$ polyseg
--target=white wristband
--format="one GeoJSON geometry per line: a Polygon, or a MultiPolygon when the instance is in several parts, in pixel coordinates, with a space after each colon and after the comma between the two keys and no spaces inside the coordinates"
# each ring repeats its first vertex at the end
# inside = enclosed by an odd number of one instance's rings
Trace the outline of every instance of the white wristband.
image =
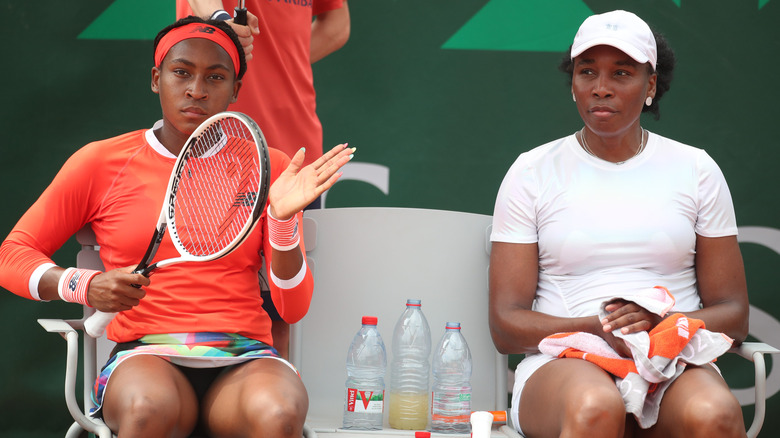
{"type": "Polygon", "coordinates": [[[71,268],[66,269],[61,276],[58,283],[58,292],[62,300],[68,302],[77,303],[91,307],[87,298],[87,294],[90,282],[95,276],[101,273],[100,271],[77,268],[71,268]]]}
{"type": "Polygon", "coordinates": [[[41,279],[45,272],[56,265],[52,263],[44,263],[37,267],[33,272],[30,278],[28,283],[28,287],[31,297],[39,301],[48,301],[41,299],[38,288],[41,279]]]}
{"type": "Polygon", "coordinates": [[[269,269],[271,281],[277,286],[282,289],[291,289],[299,285],[304,280],[307,270],[307,265],[305,259],[302,264],[301,268],[297,274],[293,277],[289,279],[285,280],[279,278],[274,274],[272,269],[269,269]]]}
{"type": "Polygon", "coordinates": [[[276,219],[268,210],[267,216],[269,239],[272,248],[281,251],[288,251],[293,249],[299,245],[298,221],[297,214],[292,216],[290,219],[283,221],[276,219]]]}

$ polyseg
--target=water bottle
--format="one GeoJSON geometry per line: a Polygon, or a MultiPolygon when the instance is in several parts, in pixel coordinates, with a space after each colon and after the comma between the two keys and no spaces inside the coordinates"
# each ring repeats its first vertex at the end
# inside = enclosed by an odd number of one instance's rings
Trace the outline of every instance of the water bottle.
{"type": "Polygon", "coordinates": [[[470,429],[471,403],[471,386],[470,381],[472,370],[472,360],[469,348],[461,332],[460,322],[446,322],[446,330],[434,352],[433,361],[432,422],[431,430],[435,432],[448,433],[469,433],[470,429]]]}
{"type": "Polygon", "coordinates": [[[428,404],[430,396],[429,387],[429,373],[430,365],[429,358],[431,350],[431,337],[429,325],[421,309],[421,301],[409,299],[406,304],[406,308],[396,324],[394,331],[392,344],[393,354],[390,377],[389,412],[389,423],[392,428],[408,430],[423,430],[427,428],[429,409],[428,404]]]}
{"type": "Polygon", "coordinates": [[[384,392],[385,388],[384,379],[386,368],[386,350],[382,339],[377,327],[377,318],[372,316],[362,316],[362,328],[356,334],[349,348],[346,361],[347,377],[345,384],[346,388],[346,397],[344,409],[343,429],[371,430],[381,430],[383,425],[384,392]]]}

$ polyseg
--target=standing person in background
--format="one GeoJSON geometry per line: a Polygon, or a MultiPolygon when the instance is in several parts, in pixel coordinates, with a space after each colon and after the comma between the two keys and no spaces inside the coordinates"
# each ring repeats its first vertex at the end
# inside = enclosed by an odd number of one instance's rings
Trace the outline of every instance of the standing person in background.
{"type": "Polygon", "coordinates": [[[259,124],[270,146],[281,150],[291,156],[302,147],[307,148],[306,165],[322,156],[322,127],[316,112],[316,101],[311,64],[339,49],[347,42],[350,32],[350,17],[346,0],[313,0],[296,2],[257,0],[247,0],[248,20],[247,26],[233,24],[232,15],[237,1],[205,0],[177,0],[177,19],[188,15],[227,20],[240,37],[248,59],[248,65],[241,96],[229,109],[247,114],[259,124]]]}
{"type": "MultiPolygon", "coordinates": [[[[232,16],[237,4],[235,0],[177,0],[177,18],[193,15],[227,21],[238,34],[247,56],[247,72],[244,78],[240,98],[228,109],[245,113],[258,123],[269,145],[292,156],[302,147],[306,148],[306,165],[322,156],[323,128],[316,113],[316,101],[311,64],[339,49],[347,42],[350,32],[350,17],[346,0],[312,0],[296,2],[283,1],[249,0],[244,3],[248,13],[247,27],[233,23],[232,16]]],[[[274,345],[283,357],[289,358],[289,326],[278,314],[264,285],[264,308],[273,318],[274,345]]],[[[321,202],[319,197],[306,208],[319,208],[321,202]]],[[[265,284],[266,280],[261,277],[260,282],[265,284]]]]}

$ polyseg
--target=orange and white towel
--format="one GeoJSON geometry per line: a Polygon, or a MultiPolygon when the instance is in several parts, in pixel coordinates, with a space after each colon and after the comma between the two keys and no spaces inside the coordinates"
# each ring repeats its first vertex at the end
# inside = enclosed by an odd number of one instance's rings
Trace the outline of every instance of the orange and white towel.
{"type": "MultiPolygon", "coordinates": [[[[563,358],[580,358],[596,364],[614,376],[628,412],[633,414],[642,428],[648,428],[656,424],[661,399],[669,384],[684,371],[686,364],[701,365],[711,362],[731,348],[733,340],[724,334],[707,331],[703,321],[677,313],[666,318],[649,332],[642,332],[625,335],[616,330],[611,333],[624,340],[631,350],[633,358],[620,357],[600,336],[582,332],[559,333],[546,337],[538,346],[542,353],[563,358]]],[[[673,296],[664,288],[654,287],[637,296],[616,297],[635,302],[646,309],[663,317],[674,304],[673,296]]],[[[601,307],[600,318],[606,317],[605,302],[601,307]]]]}

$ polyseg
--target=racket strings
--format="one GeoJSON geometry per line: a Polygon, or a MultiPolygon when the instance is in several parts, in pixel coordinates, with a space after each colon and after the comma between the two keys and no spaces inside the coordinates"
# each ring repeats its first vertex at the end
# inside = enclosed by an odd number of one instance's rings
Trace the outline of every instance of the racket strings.
{"type": "Polygon", "coordinates": [[[221,120],[205,130],[188,151],[174,204],[173,226],[184,249],[194,256],[204,256],[214,254],[228,247],[251,221],[260,186],[260,158],[251,132],[241,121],[229,118],[221,120]]]}

